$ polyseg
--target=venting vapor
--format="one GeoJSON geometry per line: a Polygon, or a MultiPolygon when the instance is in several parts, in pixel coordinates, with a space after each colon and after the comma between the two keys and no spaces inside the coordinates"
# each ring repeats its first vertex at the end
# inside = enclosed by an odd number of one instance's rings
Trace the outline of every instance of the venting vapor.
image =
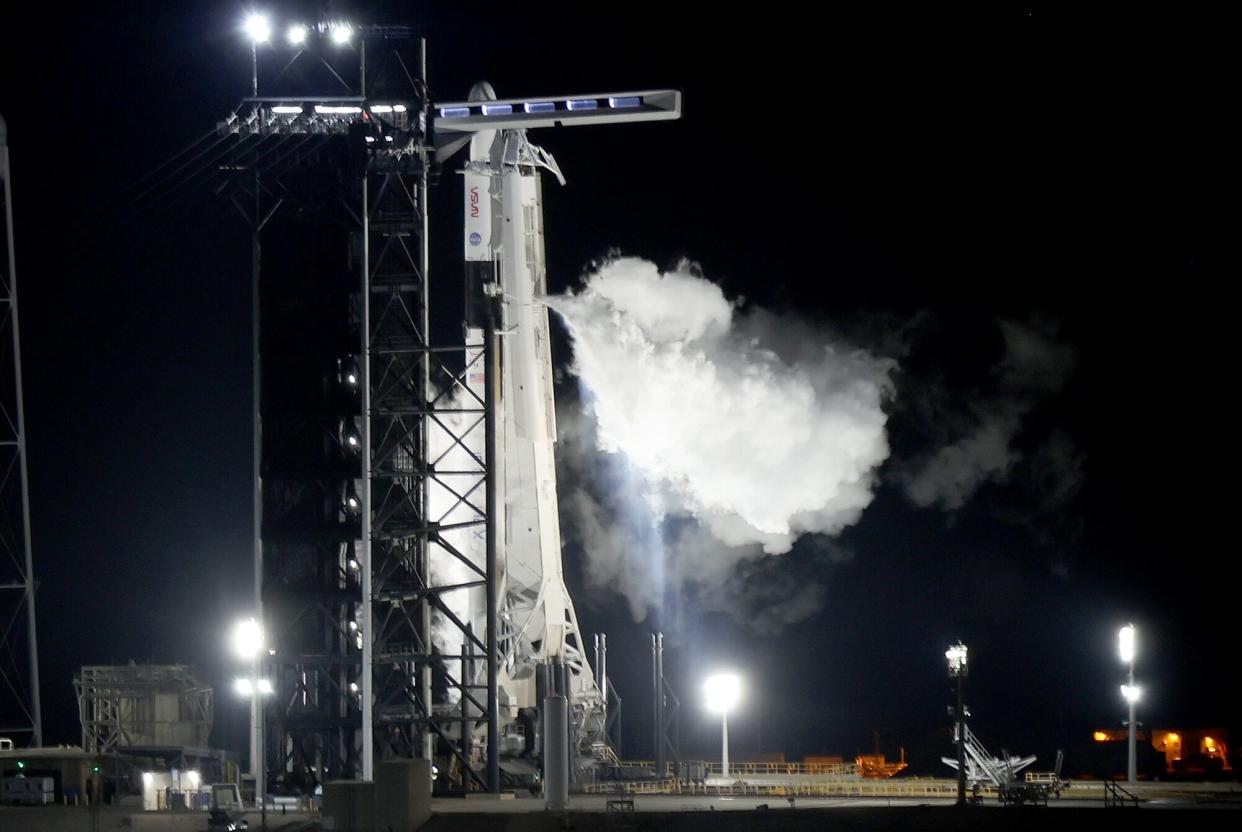
{"type": "Polygon", "coordinates": [[[743,311],[688,261],[663,274],[653,263],[637,258],[614,258],[589,273],[581,290],[547,300],[566,322],[575,349],[572,370],[587,389],[586,406],[595,419],[599,451],[623,455],[641,476],[644,493],[635,496],[665,515],[694,516],[719,542],[732,547],[757,545],[770,554],[786,553],[801,534],[815,532],[833,535],[855,522],[871,500],[877,468],[888,455],[883,404],[891,393],[890,362],[849,346],[798,320],[757,310],[743,311]]]}

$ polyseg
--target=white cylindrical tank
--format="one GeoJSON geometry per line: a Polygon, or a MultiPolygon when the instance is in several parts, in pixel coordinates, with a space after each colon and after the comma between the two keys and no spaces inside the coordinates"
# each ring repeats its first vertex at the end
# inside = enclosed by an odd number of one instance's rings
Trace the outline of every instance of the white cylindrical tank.
{"type": "Polygon", "coordinates": [[[544,745],[543,749],[544,769],[544,786],[545,808],[549,811],[564,811],[568,806],[569,768],[568,717],[568,699],[562,695],[550,695],[544,701],[544,745]]]}

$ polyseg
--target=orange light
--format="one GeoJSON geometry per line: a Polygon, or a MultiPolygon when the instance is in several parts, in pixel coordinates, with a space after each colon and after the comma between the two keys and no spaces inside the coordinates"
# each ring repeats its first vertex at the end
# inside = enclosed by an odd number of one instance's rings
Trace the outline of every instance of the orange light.
{"type": "Polygon", "coordinates": [[[1208,751],[1212,751],[1215,750],[1215,740],[1211,737],[1204,737],[1203,741],[1205,746],[1208,751]]]}
{"type": "Polygon", "coordinates": [[[1108,740],[1107,734],[1103,731],[1095,731],[1093,735],[1093,739],[1098,742],[1104,742],[1108,740]]]}
{"type": "Polygon", "coordinates": [[[1181,740],[1180,736],[1176,733],[1170,731],[1165,738],[1166,744],[1178,744],[1181,740]]]}

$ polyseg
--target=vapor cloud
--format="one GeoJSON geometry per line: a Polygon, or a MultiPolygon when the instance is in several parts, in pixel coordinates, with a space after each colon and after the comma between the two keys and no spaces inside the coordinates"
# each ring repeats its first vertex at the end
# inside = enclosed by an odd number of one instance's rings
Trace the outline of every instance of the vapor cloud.
{"type": "Polygon", "coordinates": [[[641,258],[613,258],[589,273],[581,290],[547,300],[563,318],[574,345],[572,370],[584,389],[583,406],[589,422],[590,449],[562,422],[561,456],[603,452],[602,472],[617,485],[603,499],[581,488],[563,500],[589,561],[588,580],[623,591],[636,615],[668,586],[690,586],[723,594],[748,561],[789,551],[801,535],[835,535],[856,521],[872,499],[878,468],[889,454],[883,405],[891,394],[891,362],[851,346],[827,331],[759,310],[743,311],[688,261],[665,273],[641,258]],[[664,523],[693,517],[692,531],[669,536],[664,523]],[[655,549],[659,564],[647,559],[655,549]]]}
{"type": "MultiPolygon", "coordinates": [[[[918,507],[933,507],[952,512],[962,508],[987,482],[1007,483],[1025,456],[1017,443],[1033,409],[1059,392],[1072,375],[1077,363],[1077,350],[1059,340],[1055,324],[1037,318],[1023,322],[1003,320],[996,323],[1004,342],[1004,352],[982,389],[962,398],[963,406],[948,414],[944,406],[923,404],[924,409],[938,412],[923,415],[924,421],[953,425],[951,439],[898,465],[897,479],[909,500],[918,507]]],[[[1076,492],[1082,466],[1077,450],[1066,446],[1067,438],[1061,435],[1052,446],[1037,448],[1034,460],[1054,502],[1063,500],[1065,493],[1076,492]],[[1062,482],[1051,481],[1047,462],[1052,454],[1067,464],[1061,469],[1062,482]]]]}

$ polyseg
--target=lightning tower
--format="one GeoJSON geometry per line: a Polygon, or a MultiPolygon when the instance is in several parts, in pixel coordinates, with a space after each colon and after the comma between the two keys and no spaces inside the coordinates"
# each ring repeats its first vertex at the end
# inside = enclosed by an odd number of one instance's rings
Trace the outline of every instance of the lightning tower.
{"type": "Polygon", "coordinates": [[[36,586],[32,560],[26,440],[24,415],[11,177],[6,124],[0,116],[0,196],[5,224],[0,261],[0,351],[10,353],[0,360],[0,736],[27,735],[32,746],[42,745],[35,603],[36,586]]]}

